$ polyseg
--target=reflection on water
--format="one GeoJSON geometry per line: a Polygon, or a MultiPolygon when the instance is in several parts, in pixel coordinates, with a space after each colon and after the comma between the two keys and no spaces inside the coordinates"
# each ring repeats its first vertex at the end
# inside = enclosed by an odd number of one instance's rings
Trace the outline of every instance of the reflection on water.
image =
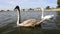
{"type": "MultiPolygon", "coordinates": [[[[49,20],[47,20],[42,23],[42,27],[39,26],[35,27],[28,27],[30,28],[22,27],[17,27],[16,23],[17,21],[17,12],[0,12],[0,34],[53,34],[51,33],[56,34],[60,32],[59,27],[60,29],[59,25],[60,27],[60,25],[59,21],[60,23],[59,19],[60,21],[59,16],[60,15],[59,12],[46,12],[45,11],[44,16],[46,15],[49,15],[54,14],[55,17],[53,17],[57,19],[55,20],[56,19],[52,20],[47,21],[49,20]]],[[[22,22],[28,19],[32,19],[30,18],[37,19],[41,19],[41,12],[21,12],[21,20],[22,22]]]]}

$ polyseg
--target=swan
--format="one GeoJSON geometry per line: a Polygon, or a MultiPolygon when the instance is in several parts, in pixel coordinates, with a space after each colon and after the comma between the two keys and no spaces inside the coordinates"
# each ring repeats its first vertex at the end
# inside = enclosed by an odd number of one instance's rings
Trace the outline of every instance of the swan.
{"type": "Polygon", "coordinates": [[[42,19],[41,20],[31,19],[25,21],[21,23],[20,18],[21,18],[20,13],[19,6],[16,6],[19,8],[15,8],[17,11],[18,17],[17,21],[17,25],[18,27],[21,26],[27,27],[32,26],[38,25],[42,23],[43,21],[47,19],[45,15],[45,17],[43,17],[43,8],[42,11],[42,19]]]}
{"type": "Polygon", "coordinates": [[[17,22],[17,26],[26,26],[24,27],[35,26],[37,24],[38,20],[34,19],[29,19],[21,23],[20,18],[21,18],[20,15],[19,10],[17,8],[18,17],[17,22]]]}
{"type": "Polygon", "coordinates": [[[53,16],[55,15],[48,15],[44,16],[44,9],[42,8],[41,7],[42,13],[41,19],[45,19],[48,20],[55,17],[53,16]]]}
{"type": "Polygon", "coordinates": [[[19,6],[16,6],[14,10],[17,10],[18,17],[17,20],[17,26],[31,26],[35,23],[38,21],[35,19],[30,19],[25,21],[21,23],[21,18],[19,6]]]}

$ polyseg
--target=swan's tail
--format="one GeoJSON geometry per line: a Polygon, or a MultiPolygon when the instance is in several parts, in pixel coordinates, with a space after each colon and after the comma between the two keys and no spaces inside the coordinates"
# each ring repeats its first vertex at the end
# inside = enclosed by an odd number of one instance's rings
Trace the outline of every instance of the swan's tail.
{"type": "Polygon", "coordinates": [[[45,19],[43,19],[41,20],[34,25],[38,25],[42,23],[45,19]]]}

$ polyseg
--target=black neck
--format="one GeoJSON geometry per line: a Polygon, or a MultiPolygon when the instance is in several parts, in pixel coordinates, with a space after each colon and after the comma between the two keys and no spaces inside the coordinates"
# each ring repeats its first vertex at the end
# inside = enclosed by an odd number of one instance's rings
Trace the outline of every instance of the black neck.
{"type": "Polygon", "coordinates": [[[20,9],[19,12],[19,23],[21,23],[21,18],[20,9]]]}

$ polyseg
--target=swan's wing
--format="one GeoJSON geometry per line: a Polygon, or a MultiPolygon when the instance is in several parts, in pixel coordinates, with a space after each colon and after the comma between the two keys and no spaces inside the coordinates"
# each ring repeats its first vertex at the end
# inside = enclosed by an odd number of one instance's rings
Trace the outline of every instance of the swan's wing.
{"type": "Polygon", "coordinates": [[[43,19],[39,21],[34,25],[38,25],[42,23],[45,19],[43,19]]]}
{"type": "Polygon", "coordinates": [[[37,24],[37,20],[33,19],[28,19],[30,20],[27,20],[21,23],[20,26],[33,26],[36,22],[37,24]]]}

